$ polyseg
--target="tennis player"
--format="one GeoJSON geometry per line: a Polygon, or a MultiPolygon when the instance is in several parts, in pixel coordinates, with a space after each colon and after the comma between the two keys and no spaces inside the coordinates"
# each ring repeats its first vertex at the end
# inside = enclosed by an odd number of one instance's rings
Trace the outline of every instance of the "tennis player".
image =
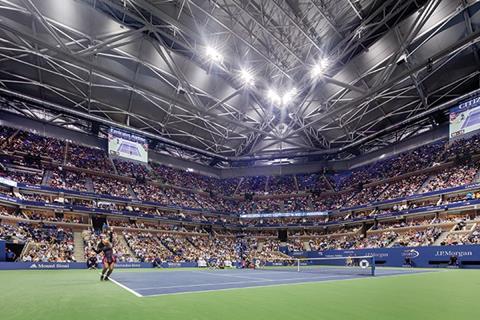
{"type": "Polygon", "coordinates": [[[97,254],[101,252],[103,253],[103,257],[102,262],[103,266],[102,273],[100,279],[102,281],[108,281],[110,276],[114,269],[116,261],[116,258],[113,251],[113,231],[108,231],[107,235],[102,235],[102,240],[97,244],[97,249],[93,249],[97,254]]]}

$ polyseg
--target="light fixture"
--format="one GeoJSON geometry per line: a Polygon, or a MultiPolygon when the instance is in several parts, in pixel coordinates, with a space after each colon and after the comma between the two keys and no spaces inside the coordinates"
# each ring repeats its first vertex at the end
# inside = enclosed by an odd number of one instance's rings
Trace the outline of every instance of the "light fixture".
{"type": "Polygon", "coordinates": [[[207,46],[206,49],[206,56],[211,60],[215,62],[220,62],[223,60],[223,56],[222,55],[216,48],[209,46],[207,46]]]}
{"type": "Polygon", "coordinates": [[[285,106],[293,101],[295,97],[298,93],[297,89],[294,87],[286,92],[283,96],[279,95],[276,91],[272,89],[268,90],[267,94],[267,98],[273,103],[278,105],[279,106],[285,106]]]}
{"type": "Polygon", "coordinates": [[[270,99],[272,103],[277,103],[275,104],[281,103],[283,99],[280,96],[275,90],[271,89],[269,89],[267,93],[268,100],[269,99],[270,99]]]}
{"type": "Polygon", "coordinates": [[[318,77],[324,74],[324,73],[328,68],[330,64],[329,59],[327,58],[322,58],[312,67],[311,72],[311,76],[314,78],[318,77]]]}
{"type": "Polygon", "coordinates": [[[254,84],[254,77],[251,71],[250,71],[246,69],[241,69],[240,72],[240,77],[244,83],[245,84],[250,86],[254,84]]]}
{"type": "Polygon", "coordinates": [[[296,88],[294,87],[285,93],[282,98],[282,104],[285,105],[286,105],[293,101],[293,100],[297,94],[298,93],[296,88]]]}

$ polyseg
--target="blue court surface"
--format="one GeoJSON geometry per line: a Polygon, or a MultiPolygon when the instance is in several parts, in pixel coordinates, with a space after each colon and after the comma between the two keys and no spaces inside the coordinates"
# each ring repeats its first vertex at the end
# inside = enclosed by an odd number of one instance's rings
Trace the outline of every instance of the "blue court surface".
{"type": "Polygon", "coordinates": [[[137,147],[137,146],[125,143],[121,143],[121,144],[119,147],[118,151],[122,153],[129,154],[136,156],[140,156],[140,153],[137,147]]]}
{"type": "Polygon", "coordinates": [[[113,282],[135,295],[139,297],[154,296],[185,293],[235,289],[277,285],[282,285],[315,282],[349,280],[362,278],[364,279],[389,276],[404,275],[432,272],[431,270],[413,269],[389,269],[377,268],[375,277],[365,275],[342,273],[337,274],[330,272],[314,272],[316,273],[273,270],[249,270],[241,269],[213,270],[205,269],[169,271],[121,272],[114,273],[111,278],[113,282]]]}
{"type": "Polygon", "coordinates": [[[468,127],[476,125],[480,123],[480,111],[476,111],[476,112],[470,114],[465,122],[462,127],[462,129],[464,129],[468,127]]]}

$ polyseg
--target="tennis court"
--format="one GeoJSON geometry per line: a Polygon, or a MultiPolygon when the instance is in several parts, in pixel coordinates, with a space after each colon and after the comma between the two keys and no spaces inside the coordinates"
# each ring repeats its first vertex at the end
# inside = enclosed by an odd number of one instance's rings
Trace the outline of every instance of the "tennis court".
{"type": "Polygon", "coordinates": [[[137,147],[137,146],[122,142],[119,147],[119,149],[118,149],[120,153],[129,154],[136,156],[140,156],[140,153],[137,147]]]}
{"type": "MultiPolygon", "coordinates": [[[[374,278],[367,273],[349,272],[339,268],[330,268],[325,270],[313,269],[307,271],[297,272],[293,270],[251,270],[241,269],[213,270],[209,269],[201,270],[193,270],[137,272],[119,272],[112,276],[113,282],[139,297],[186,293],[236,289],[315,282],[348,280],[362,278],[374,278]]],[[[377,268],[375,277],[382,277],[432,272],[431,270],[411,269],[387,269],[377,268]]]]}
{"type": "Polygon", "coordinates": [[[467,119],[464,124],[463,123],[462,129],[464,129],[468,127],[476,125],[480,123],[480,110],[478,111],[476,111],[469,114],[467,119]]]}

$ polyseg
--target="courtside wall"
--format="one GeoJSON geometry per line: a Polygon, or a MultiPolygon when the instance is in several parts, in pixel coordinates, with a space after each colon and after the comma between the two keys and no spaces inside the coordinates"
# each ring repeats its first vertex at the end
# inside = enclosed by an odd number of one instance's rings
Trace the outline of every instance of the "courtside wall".
{"type": "Polygon", "coordinates": [[[378,266],[400,267],[405,266],[406,258],[410,258],[412,263],[412,267],[432,268],[433,267],[447,267],[451,256],[456,256],[458,259],[458,266],[461,268],[480,268],[480,245],[459,245],[457,246],[442,246],[420,247],[377,248],[373,249],[339,250],[329,250],[321,252],[315,251],[306,251],[290,252],[291,256],[300,258],[303,257],[308,258],[331,257],[356,256],[374,256],[377,267],[378,266]]]}
{"type": "MultiPolygon", "coordinates": [[[[430,268],[447,267],[451,256],[456,256],[458,259],[458,266],[461,268],[476,268],[480,269],[480,245],[464,245],[462,246],[443,246],[421,247],[410,247],[367,249],[347,250],[329,250],[321,252],[313,251],[298,251],[289,253],[292,257],[301,258],[309,258],[357,256],[373,256],[377,266],[400,267],[404,267],[406,258],[410,258],[412,262],[412,267],[430,268]]],[[[86,263],[65,263],[43,262],[0,262],[0,270],[23,269],[86,269],[86,263]]],[[[153,268],[153,263],[148,263],[135,262],[131,263],[117,263],[116,268],[153,268]]],[[[198,267],[197,263],[193,262],[175,263],[165,262],[161,264],[161,268],[181,268],[198,267]]]]}

